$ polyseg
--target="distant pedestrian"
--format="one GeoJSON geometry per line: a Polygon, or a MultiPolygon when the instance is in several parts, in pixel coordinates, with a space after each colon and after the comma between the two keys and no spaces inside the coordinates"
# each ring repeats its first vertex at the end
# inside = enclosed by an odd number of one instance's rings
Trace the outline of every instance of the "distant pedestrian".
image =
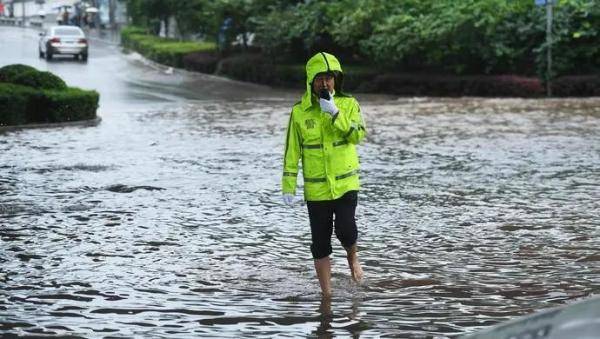
{"type": "Polygon", "coordinates": [[[323,297],[331,297],[331,264],[329,256],[332,252],[331,238],[334,227],[336,236],[345,248],[352,278],[356,281],[362,280],[363,272],[357,255],[357,228],[355,220],[355,212],[359,187],[359,161],[355,147],[366,135],[365,126],[357,100],[343,92],[343,75],[340,63],[336,57],[330,54],[321,52],[309,59],[306,65],[306,90],[300,102],[294,105],[290,117],[286,135],[282,183],[283,201],[289,205],[293,205],[299,169],[298,162],[302,160],[302,173],[304,185],[304,198],[307,202],[312,237],[311,250],[323,297]]]}
{"type": "Polygon", "coordinates": [[[226,16],[219,28],[217,39],[218,43],[218,50],[222,53],[226,52],[229,48],[230,43],[231,45],[233,26],[234,22],[232,17],[230,17],[226,12],[226,16]]]}
{"type": "Polygon", "coordinates": [[[65,25],[69,25],[69,14],[68,10],[65,9],[65,10],[62,15],[62,24],[65,25]]]}

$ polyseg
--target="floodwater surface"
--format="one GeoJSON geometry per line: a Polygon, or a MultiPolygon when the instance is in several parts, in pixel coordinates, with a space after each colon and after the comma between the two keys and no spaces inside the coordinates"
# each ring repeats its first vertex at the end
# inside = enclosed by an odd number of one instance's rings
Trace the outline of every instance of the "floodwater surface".
{"type": "MultiPolygon", "coordinates": [[[[360,255],[366,277],[360,285],[351,282],[342,247],[334,240],[332,301],[321,300],[310,254],[310,231],[304,203],[288,208],[281,203],[279,187],[284,136],[290,109],[300,93],[270,94],[270,89],[187,74],[196,86],[183,88],[184,96],[171,89],[170,98],[155,100],[159,85],[145,86],[147,96],[121,81],[119,86],[138,94],[135,107],[124,100],[111,103],[105,96],[99,127],[26,130],[0,134],[0,335],[167,338],[216,337],[369,337],[446,338],[473,331],[527,313],[600,293],[600,268],[600,99],[563,99],[557,100],[392,98],[359,96],[369,135],[360,148],[362,188],[357,211],[360,255]]],[[[95,66],[92,58],[89,65],[48,64],[60,71],[95,66]]],[[[136,64],[110,56],[117,65],[136,64]]]]}
{"type": "Polygon", "coordinates": [[[360,150],[363,182],[358,213],[360,252],[366,276],[362,285],[352,284],[339,243],[333,253],[333,301],[321,302],[309,252],[310,235],[304,204],[289,209],[281,204],[279,189],[283,135],[290,103],[275,99],[230,102],[193,101],[107,117],[99,127],[30,130],[5,134],[1,136],[0,270],[0,325],[3,333],[102,336],[224,337],[334,335],[359,336],[450,337],[536,310],[599,292],[600,251],[598,211],[600,172],[600,112],[598,100],[403,99],[363,103],[363,110],[370,135],[360,150]]]}

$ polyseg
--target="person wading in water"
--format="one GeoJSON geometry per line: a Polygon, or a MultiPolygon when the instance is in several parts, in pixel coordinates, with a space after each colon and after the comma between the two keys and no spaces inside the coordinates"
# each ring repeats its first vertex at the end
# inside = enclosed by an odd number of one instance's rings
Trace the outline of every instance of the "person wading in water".
{"type": "Polygon", "coordinates": [[[343,93],[343,72],[337,57],[321,51],[309,59],[306,65],[306,91],[301,101],[293,106],[287,129],[283,165],[282,190],[284,204],[293,205],[299,168],[298,163],[301,158],[304,183],[304,198],[307,203],[312,239],[311,250],[323,297],[331,297],[331,264],[329,256],[332,252],[331,237],[334,227],[335,234],[347,252],[347,258],[352,278],[356,281],[361,281],[363,274],[357,252],[357,230],[355,215],[359,185],[359,162],[355,145],[359,144],[366,134],[365,126],[357,100],[351,96],[343,93]]]}

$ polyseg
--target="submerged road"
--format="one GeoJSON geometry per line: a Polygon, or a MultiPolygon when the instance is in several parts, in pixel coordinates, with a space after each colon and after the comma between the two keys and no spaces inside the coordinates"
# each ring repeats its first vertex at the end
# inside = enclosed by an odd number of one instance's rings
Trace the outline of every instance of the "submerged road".
{"type": "Polygon", "coordinates": [[[363,182],[358,211],[360,253],[366,277],[362,286],[351,283],[342,248],[335,242],[333,258],[333,300],[322,303],[309,252],[310,232],[304,205],[287,208],[280,203],[279,186],[284,133],[290,108],[302,94],[292,90],[281,90],[176,70],[172,74],[134,54],[122,54],[119,47],[93,39],[87,64],[65,58],[50,62],[37,58],[37,32],[0,26],[0,66],[20,62],[59,74],[70,85],[100,91],[102,124],[92,127],[34,129],[0,134],[0,335],[44,335],[91,337],[118,336],[181,338],[206,337],[324,336],[446,338],[473,331],[530,312],[600,293],[600,99],[555,99],[551,100],[402,98],[358,95],[370,135],[360,150],[363,182]]]}

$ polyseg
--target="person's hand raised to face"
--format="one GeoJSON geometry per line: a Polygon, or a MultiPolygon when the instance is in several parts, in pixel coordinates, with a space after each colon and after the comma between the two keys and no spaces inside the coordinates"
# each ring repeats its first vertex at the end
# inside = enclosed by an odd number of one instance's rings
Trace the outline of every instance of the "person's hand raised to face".
{"type": "Polygon", "coordinates": [[[313,81],[312,85],[314,93],[318,96],[321,91],[326,90],[329,94],[329,98],[324,98],[320,97],[319,101],[322,111],[326,112],[333,116],[335,116],[339,111],[334,102],[333,97],[334,90],[335,86],[335,77],[330,73],[321,73],[316,75],[313,81]]]}

